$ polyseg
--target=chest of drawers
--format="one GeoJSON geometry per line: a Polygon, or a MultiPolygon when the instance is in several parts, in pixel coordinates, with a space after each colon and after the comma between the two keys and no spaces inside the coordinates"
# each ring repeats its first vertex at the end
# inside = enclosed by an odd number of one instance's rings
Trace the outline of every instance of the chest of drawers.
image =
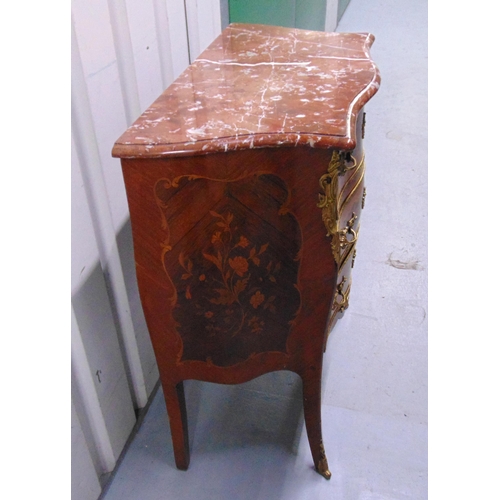
{"type": "Polygon", "coordinates": [[[363,106],[379,88],[379,74],[367,51],[375,39],[369,34],[338,34],[256,25],[231,24],[114,144],[113,156],[121,158],[132,226],[137,277],[144,312],[156,356],[168,412],[177,468],[186,469],[189,463],[188,432],[182,380],[191,379],[228,384],[241,383],[274,370],[292,370],[302,378],[305,421],[314,464],[323,477],[330,478],[321,432],[321,383],[322,361],[329,331],[348,305],[361,211],[364,203],[363,106]]]}

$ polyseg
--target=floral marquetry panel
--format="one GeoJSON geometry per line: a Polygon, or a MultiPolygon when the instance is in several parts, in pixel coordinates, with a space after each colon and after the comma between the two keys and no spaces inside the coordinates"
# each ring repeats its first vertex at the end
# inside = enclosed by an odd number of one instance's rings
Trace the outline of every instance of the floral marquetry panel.
{"type": "Polygon", "coordinates": [[[176,288],[176,298],[173,313],[176,329],[182,340],[181,361],[192,360],[207,361],[219,366],[228,366],[245,360],[253,354],[269,351],[286,352],[286,341],[295,317],[300,307],[300,294],[297,284],[298,268],[300,264],[301,231],[297,219],[285,209],[289,194],[282,180],[272,175],[253,175],[234,182],[228,182],[184,176],[177,180],[161,179],[156,183],[155,192],[159,208],[167,225],[176,224],[176,213],[186,196],[191,199],[203,197],[208,190],[219,191],[216,202],[208,211],[199,214],[200,219],[172,248],[164,253],[164,266],[176,288]]]}

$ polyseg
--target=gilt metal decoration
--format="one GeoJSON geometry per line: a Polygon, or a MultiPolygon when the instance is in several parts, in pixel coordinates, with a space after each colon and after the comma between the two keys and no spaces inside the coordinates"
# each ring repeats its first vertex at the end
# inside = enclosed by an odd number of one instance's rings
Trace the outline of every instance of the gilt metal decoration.
{"type": "Polygon", "coordinates": [[[320,443],[320,457],[317,468],[317,472],[327,479],[330,479],[332,474],[331,473],[329,469],[328,462],[326,456],[325,450],[322,440],[320,443]]]}
{"type": "MultiPolygon", "coordinates": [[[[339,229],[339,220],[340,214],[337,194],[338,192],[338,176],[342,176],[349,170],[356,168],[358,162],[348,153],[342,152],[335,150],[332,155],[327,171],[320,179],[319,183],[323,191],[319,196],[319,201],[317,206],[322,209],[322,219],[327,230],[327,236],[332,238],[331,244],[332,252],[336,264],[339,265],[341,259],[340,250],[346,246],[346,235],[350,228],[347,228],[345,233],[339,229]],[[348,166],[349,161],[353,164],[348,166]]],[[[350,233],[353,234],[352,226],[350,233]]]]}

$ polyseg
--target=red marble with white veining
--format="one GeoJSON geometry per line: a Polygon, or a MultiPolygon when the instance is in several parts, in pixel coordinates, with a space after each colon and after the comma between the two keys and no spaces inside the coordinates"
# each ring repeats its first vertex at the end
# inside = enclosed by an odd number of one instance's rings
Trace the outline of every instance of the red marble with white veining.
{"type": "Polygon", "coordinates": [[[374,39],[373,35],[364,33],[329,33],[260,25],[232,24],[185,70],[115,143],[112,156],[121,158],[175,156],[264,147],[306,145],[317,148],[353,149],[356,144],[355,124],[357,114],[363,106],[378,90],[380,81],[379,71],[368,54],[374,39]]]}

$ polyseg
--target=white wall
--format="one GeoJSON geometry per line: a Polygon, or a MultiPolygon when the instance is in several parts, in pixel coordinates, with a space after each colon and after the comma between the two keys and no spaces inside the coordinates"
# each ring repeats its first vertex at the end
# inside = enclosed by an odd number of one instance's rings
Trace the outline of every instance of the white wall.
{"type": "Polygon", "coordinates": [[[136,420],[135,410],[144,407],[158,379],[157,367],[143,316],[136,284],[129,216],[119,160],[111,158],[112,144],[125,130],[221,31],[221,8],[218,0],[72,0],[72,466],[73,500],[96,500],[101,490],[99,479],[104,473],[112,471],[136,420]]]}
{"type": "Polygon", "coordinates": [[[326,3],[325,26],[325,32],[331,32],[335,31],[339,21],[338,14],[338,6],[339,0],[327,0],[326,3]]]}

